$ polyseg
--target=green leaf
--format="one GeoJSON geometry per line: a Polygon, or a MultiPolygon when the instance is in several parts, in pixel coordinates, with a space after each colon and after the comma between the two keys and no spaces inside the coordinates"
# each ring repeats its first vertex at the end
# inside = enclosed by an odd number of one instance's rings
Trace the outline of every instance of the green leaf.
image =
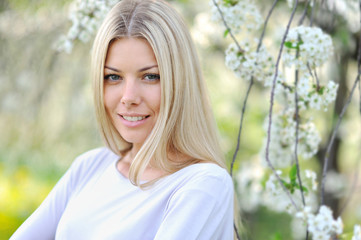
{"type": "Polygon", "coordinates": [[[302,186],[303,191],[304,193],[308,193],[308,189],[304,186],[302,186]]]}
{"type": "Polygon", "coordinates": [[[291,183],[295,183],[296,182],[297,174],[297,166],[298,165],[294,164],[291,169],[289,173],[289,176],[291,183]]]}
{"type": "MultiPolygon", "coordinates": [[[[304,186],[302,186],[302,189],[304,193],[308,193],[308,189],[304,186]]],[[[300,189],[299,183],[298,185],[297,183],[295,187],[298,189],[300,189]]]]}
{"type": "Polygon", "coordinates": [[[226,29],[223,35],[224,39],[229,33],[229,29],[226,29]]]}
{"type": "Polygon", "coordinates": [[[300,45],[304,44],[303,43],[302,41],[297,42],[296,46],[294,46],[293,42],[289,41],[286,41],[284,44],[287,48],[299,50],[300,45]]]}
{"type": "Polygon", "coordinates": [[[319,86],[318,93],[322,95],[323,95],[325,88],[326,87],[322,86],[320,88],[319,86]]]}
{"type": "Polygon", "coordinates": [[[261,179],[261,184],[263,188],[263,191],[266,187],[266,184],[268,180],[269,176],[269,174],[264,174],[262,180],[261,179]]]}
{"type": "Polygon", "coordinates": [[[223,1],[226,6],[234,6],[239,2],[236,0],[223,0],[223,1]]]}
{"type": "Polygon", "coordinates": [[[294,47],[293,46],[292,42],[288,41],[283,44],[288,48],[292,48],[290,49],[296,48],[294,47]]]}
{"type": "MultiPolygon", "coordinates": [[[[238,51],[237,53],[237,57],[239,57],[243,56],[243,52],[238,51]]],[[[243,57],[242,62],[243,62],[247,59],[245,59],[243,57]]]]}
{"type": "Polygon", "coordinates": [[[292,192],[293,190],[294,192],[294,188],[292,184],[288,183],[285,181],[281,179],[282,182],[286,188],[292,192]]]}

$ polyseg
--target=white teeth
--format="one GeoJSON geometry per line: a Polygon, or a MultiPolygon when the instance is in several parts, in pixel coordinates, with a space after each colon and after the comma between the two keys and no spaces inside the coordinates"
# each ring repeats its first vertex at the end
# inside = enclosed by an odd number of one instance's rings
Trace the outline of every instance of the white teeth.
{"type": "Polygon", "coordinates": [[[125,120],[133,122],[138,121],[145,119],[145,117],[141,117],[141,116],[138,117],[124,116],[123,117],[125,120]]]}

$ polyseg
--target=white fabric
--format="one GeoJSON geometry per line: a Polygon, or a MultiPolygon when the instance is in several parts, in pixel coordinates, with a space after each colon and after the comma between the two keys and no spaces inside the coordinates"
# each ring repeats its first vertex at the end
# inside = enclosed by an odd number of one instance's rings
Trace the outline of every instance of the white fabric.
{"type": "Polygon", "coordinates": [[[87,152],[76,159],[70,168],[57,184],[37,210],[26,220],[10,239],[15,240],[41,240],[46,239],[73,240],[106,240],[110,239],[143,240],[153,239],[180,240],[186,240],[199,239],[204,240],[217,239],[233,240],[233,186],[231,178],[225,170],[214,164],[208,163],[202,163],[191,165],[163,178],[157,182],[149,189],[143,190],[131,184],[116,168],[118,157],[105,147],[87,152]]]}

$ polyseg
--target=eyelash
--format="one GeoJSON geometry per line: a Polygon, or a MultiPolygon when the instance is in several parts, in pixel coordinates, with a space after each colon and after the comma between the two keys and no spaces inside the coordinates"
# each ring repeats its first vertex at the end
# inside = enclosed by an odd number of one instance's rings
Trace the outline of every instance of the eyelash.
{"type": "Polygon", "coordinates": [[[144,79],[150,76],[153,78],[151,79],[148,78],[147,80],[150,81],[155,81],[160,80],[160,75],[158,74],[146,74],[143,76],[143,80],[144,79]]]}
{"type": "Polygon", "coordinates": [[[104,76],[104,80],[109,81],[113,81],[111,82],[118,81],[120,78],[121,77],[115,74],[108,74],[104,76]],[[113,77],[117,77],[117,79],[110,79],[113,77]]]}
{"type": "MultiPolygon", "coordinates": [[[[154,81],[160,80],[160,75],[158,74],[147,74],[143,75],[142,79],[145,79],[147,81],[153,82],[154,81]],[[150,80],[149,78],[150,76],[151,78],[150,80]],[[146,79],[147,77],[148,79],[146,79]]],[[[104,76],[104,80],[107,81],[113,82],[117,81],[122,80],[120,76],[116,74],[108,74],[104,76]],[[116,79],[111,79],[114,77],[116,77],[116,79]]]]}

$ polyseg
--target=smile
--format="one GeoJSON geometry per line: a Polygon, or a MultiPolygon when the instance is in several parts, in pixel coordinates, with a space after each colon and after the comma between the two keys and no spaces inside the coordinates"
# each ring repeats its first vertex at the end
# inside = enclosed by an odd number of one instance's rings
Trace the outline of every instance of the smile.
{"type": "Polygon", "coordinates": [[[140,121],[150,116],[124,116],[122,115],[123,118],[128,121],[133,122],[140,121]]]}

